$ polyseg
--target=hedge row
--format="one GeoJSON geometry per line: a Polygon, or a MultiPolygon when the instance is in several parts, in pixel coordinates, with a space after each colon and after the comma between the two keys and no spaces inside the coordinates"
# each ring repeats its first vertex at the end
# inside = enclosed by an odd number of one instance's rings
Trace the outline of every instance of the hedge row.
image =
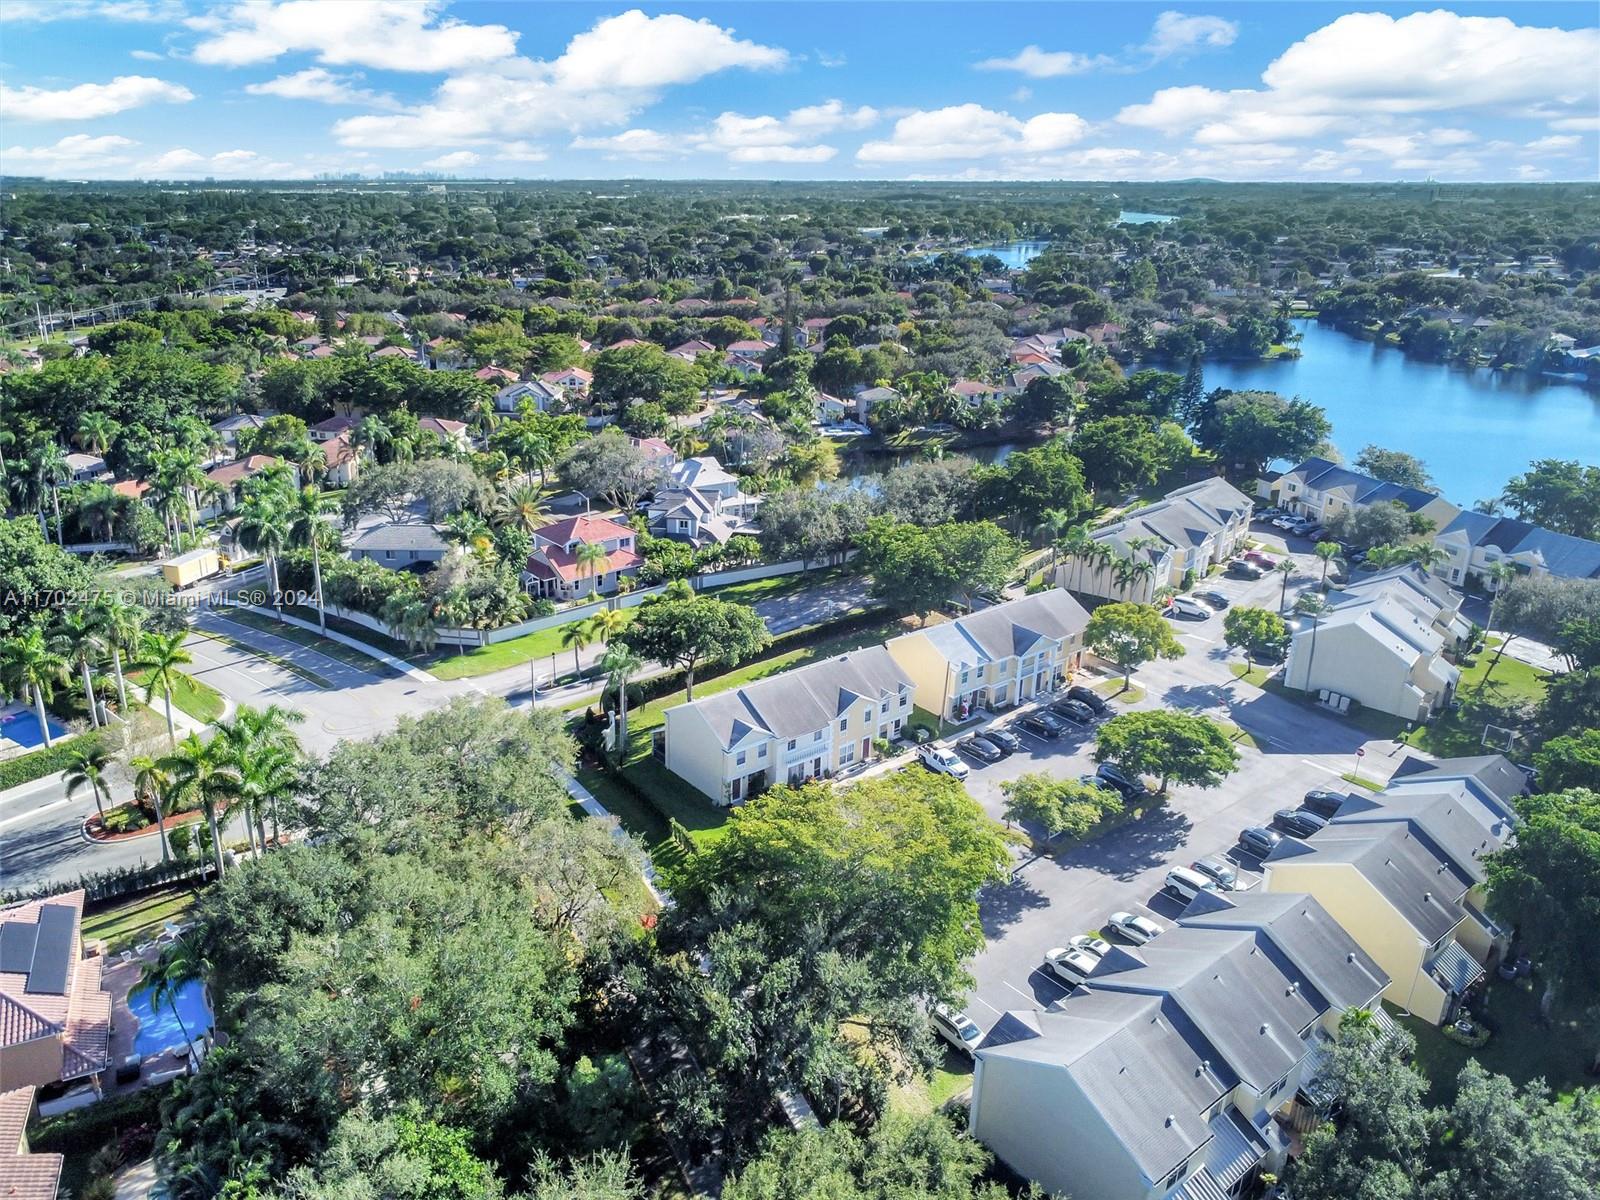
{"type": "Polygon", "coordinates": [[[69,766],[74,750],[78,748],[88,751],[98,744],[101,734],[96,731],[88,732],[56,741],[51,747],[0,762],[0,791],[14,787],[62,772],[69,766]]]}
{"type": "Polygon", "coordinates": [[[29,889],[0,892],[0,903],[7,904],[44,898],[80,889],[84,890],[90,902],[117,898],[179,881],[205,877],[212,873],[213,867],[209,858],[138,865],[85,874],[73,880],[58,880],[29,889]]]}

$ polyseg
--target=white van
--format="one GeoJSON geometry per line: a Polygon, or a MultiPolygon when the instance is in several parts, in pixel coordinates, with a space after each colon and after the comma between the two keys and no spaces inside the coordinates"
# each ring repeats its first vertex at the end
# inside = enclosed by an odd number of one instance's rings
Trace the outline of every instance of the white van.
{"type": "Polygon", "coordinates": [[[1186,902],[1192,900],[1203,891],[1217,891],[1217,886],[1215,881],[1189,868],[1175,867],[1167,872],[1164,887],[1167,892],[1186,902]]]}

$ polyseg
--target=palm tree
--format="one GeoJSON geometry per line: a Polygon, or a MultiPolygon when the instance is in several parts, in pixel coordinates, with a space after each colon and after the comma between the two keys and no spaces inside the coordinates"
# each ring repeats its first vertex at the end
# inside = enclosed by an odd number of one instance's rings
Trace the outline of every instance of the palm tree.
{"type": "Polygon", "coordinates": [[[260,553],[267,558],[275,604],[279,618],[283,619],[283,607],[279,581],[277,558],[290,537],[290,519],[280,497],[270,492],[258,492],[247,499],[241,507],[237,534],[241,546],[253,553],[260,553]]]}
{"type": "Polygon", "coordinates": [[[1446,550],[1434,543],[1418,542],[1407,548],[1408,558],[1425,572],[1431,573],[1440,564],[1449,561],[1450,555],[1446,550]]]}
{"type": "Polygon", "coordinates": [[[1330,567],[1337,558],[1340,552],[1339,543],[1328,541],[1322,541],[1315,544],[1313,552],[1321,562],[1322,566],[1320,588],[1323,592],[1327,592],[1327,578],[1330,567]]]}
{"type": "Polygon", "coordinates": [[[120,709],[126,711],[127,701],[122,659],[123,650],[131,650],[139,644],[144,612],[142,608],[128,602],[115,592],[102,593],[96,602],[97,619],[107,647],[112,651],[120,709]]]}
{"type": "Polygon", "coordinates": [[[266,835],[262,812],[264,807],[272,807],[274,830],[278,829],[277,806],[279,799],[293,789],[299,773],[300,745],[292,727],[304,720],[303,713],[274,704],[261,709],[241,705],[232,720],[219,725],[216,741],[222,743],[220,753],[238,776],[240,796],[253,820],[252,842],[258,835],[261,848],[265,849],[266,835]]]}
{"type": "Polygon", "coordinates": [[[83,413],[78,420],[74,440],[83,449],[91,453],[102,456],[108,451],[120,428],[119,423],[106,412],[92,410],[83,413]]]}
{"type": "Polygon", "coordinates": [[[615,747],[619,760],[627,755],[628,685],[632,677],[644,667],[644,661],[624,643],[616,643],[608,647],[600,665],[610,684],[618,690],[618,723],[615,747]]]}
{"type": "Polygon", "coordinates": [[[572,647],[574,655],[574,673],[577,674],[581,669],[578,652],[591,644],[593,637],[590,627],[586,621],[576,621],[562,627],[562,645],[572,647]]]}
{"type": "Polygon", "coordinates": [[[1292,558],[1286,555],[1279,563],[1276,569],[1281,577],[1280,613],[1284,612],[1286,605],[1287,586],[1295,570],[1295,564],[1292,558]]]}
{"type": "Polygon", "coordinates": [[[133,783],[135,798],[149,803],[156,815],[156,822],[164,864],[170,862],[171,852],[165,825],[166,814],[165,801],[166,794],[171,785],[171,779],[155,757],[148,755],[139,755],[130,758],[128,765],[134,774],[133,783]]]}
{"type": "Polygon", "coordinates": [[[153,1007],[166,1004],[176,1020],[185,1039],[185,1071],[189,1074],[193,1057],[192,1040],[183,1021],[177,1000],[180,993],[186,985],[202,977],[205,965],[190,947],[185,939],[179,938],[163,948],[156,959],[142,966],[140,981],[132,989],[133,994],[148,994],[153,1007]]]}
{"type": "Polygon", "coordinates": [[[44,746],[48,748],[53,744],[45,708],[46,701],[53,696],[54,684],[67,681],[68,662],[58,653],[39,625],[34,624],[18,635],[14,636],[0,648],[0,678],[4,678],[7,690],[15,694],[31,695],[44,746]]]}
{"type": "MultiPolygon", "coordinates": [[[[1067,532],[1073,525],[1074,514],[1071,510],[1062,508],[1045,509],[1041,515],[1040,528],[1045,530],[1051,552],[1050,565],[1052,569],[1056,566],[1058,553],[1061,548],[1060,543],[1067,532]]],[[[1078,530],[1074,532],[1083,532],[1087,541],[1086,532],[1078,530]]]]}
{"type": "Polygon", "coordinates": [[[63,612],[57,619],[52,631],[52,639],[65,656],[76,661],[80,669],[85,700],[93,727],[98,729],[100,725],[90,663],[90,659],[97,656],[104,648],[101,631],[90,608],[84,607],[63,612]]]}
{"type": "Polygon", "coordinates": [[[629,623],[630,618],[624,610],[613,608],[607,608],[596,611],[589,620],[593,634],[605,646],[609,647],[612,638],[623,631],[629,623]]]}
{"type": "Polygon", "coordinates": [[[197,734],[191,733],[160,761],[160,767],[170,775],[174,797],[197,800],[204,809],[211,837],[213,861],[219,880],[224,870],[218,812],[238,796],[239,781],[227,757],[227,742],[221,738],[214,738],[210,744],[201,741],[197,734]]]}
{"type": "Polygon", "coordinates": [[[87,749],[81,743],[72,747],[64,775],[68,798],[74,798],[81,788],[88,787],[91,791],[103,827],[105,819],[105,810],[103,802],[111,799],[110,785],[106,774],[111,762],[111,756],[105,748],[91,741],[87,749]]]}
{"type": "Polygon", "coordinates": [[[594,577],[598,569],[609,564],[610,554],[601,543],[585,543],[579,544],[574,553],[574,563],[590,583],[591,592],[596,592],[594,577]]]}
{"type": "Polygon", "coordinates": [[[382,619],[395,635],[402,639],[412,649],[425,649],[435,645],[437,638],[437,625],[431,605],[421,597],[400,592],[391,596],[385,601],[381,614],[382,619]]]}
{"type": "Polygon", "coordinates": [[[508,527],[520,529],[530,533],[548,522],[549,511],[543,502],[541,489],[525,484],[502,488],[496,498],[493,513],[494,525],[503,528],[508,527]]]}
{"type": "Polygon", "coordinates": [[[326,618],[320,557],[322,545],[329,540],[333,531],[323,516],[327,509],[321,494],[314,486],[306,485],[296,493],[287,513],[288,522],[287,539],[289,545],[310,550],[313,566],[314,586],[320,632],[326,634],[326,618]]]}
{"type": "MultiPolygon", "coordinates": [[[[1489,565],[1486,575],[1491,588],[1491,601],[1486,633],[1493,630],[1496,624],[1500,603],[1506,587],[1518,574],[1514,564],[1502,561],[1489,565]]],[[[1487,668],[1478,688],[1482,690],[1515,635],[1502,630],[1502,637],[1493,659],[1487,668]]]]}
{"type": "Polygon", "coordinates": [[[140,658],[147,673],[145,697],[146,703],[150,703],[158,690],[164,694],[166,718],[170,744],[176,747],[176,742],[172,703],[172,692],[180,677],[179,667],[192,662],[192,655],[183,647],[188,633],[181,630],[166,634],[146,633],[141,645],[140,658]]]}
{"type": "Polygon", "coordinates": [[[59,499],[60,485],[71,479],[72,473],[64,449],[54,441],[46,441],[36,448],[31,459],[32,467],[41,492],[48,490],[51,500],[56,526],[56,539],[58,544],[64,544],[59,499]]]}

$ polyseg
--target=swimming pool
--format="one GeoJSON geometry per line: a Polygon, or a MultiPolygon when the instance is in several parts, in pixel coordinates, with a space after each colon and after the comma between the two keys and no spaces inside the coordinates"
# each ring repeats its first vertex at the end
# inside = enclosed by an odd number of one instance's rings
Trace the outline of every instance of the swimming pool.
{"type": "Polygon", "coordinates": [[[183,1046],[186,1032],[189,1039],[199,1041],[212,1026],[213,1017],[205,998],[203,983],[197,979],[181,985],[176,998],[178,1016],[174,1015],[172,1004],[164,999],[159,1007],[152,1009],[149,992],[135,991],[128,996],[129,1009],[139,1022],[139,1030],[134,1043],[135,1052],[146,1058],[166,1050],[183,1046]]]}
{"type": "MultiPolygon", "coordinates": [[[[18,711],[0,717],[0,737],[13,742],[25,748],[34,748],[43,744],[39,723],[35,713],[28,711],[18,711]]],[[[52,739],[63,737],[67,731],[54,721],[49,721],[49,728],[52,739]]]]}

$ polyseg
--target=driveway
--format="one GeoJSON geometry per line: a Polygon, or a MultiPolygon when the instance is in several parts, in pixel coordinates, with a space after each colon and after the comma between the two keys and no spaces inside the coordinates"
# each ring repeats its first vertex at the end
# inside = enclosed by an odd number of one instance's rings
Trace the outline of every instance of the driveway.
{"type": "Polygon", "coordinates": [[[833,619],[870,603],[869,581],[862,577],[849,577],[815,587],[760,601],[751,607],[762,617],[770,632],[776,635],[833,619]]]}

